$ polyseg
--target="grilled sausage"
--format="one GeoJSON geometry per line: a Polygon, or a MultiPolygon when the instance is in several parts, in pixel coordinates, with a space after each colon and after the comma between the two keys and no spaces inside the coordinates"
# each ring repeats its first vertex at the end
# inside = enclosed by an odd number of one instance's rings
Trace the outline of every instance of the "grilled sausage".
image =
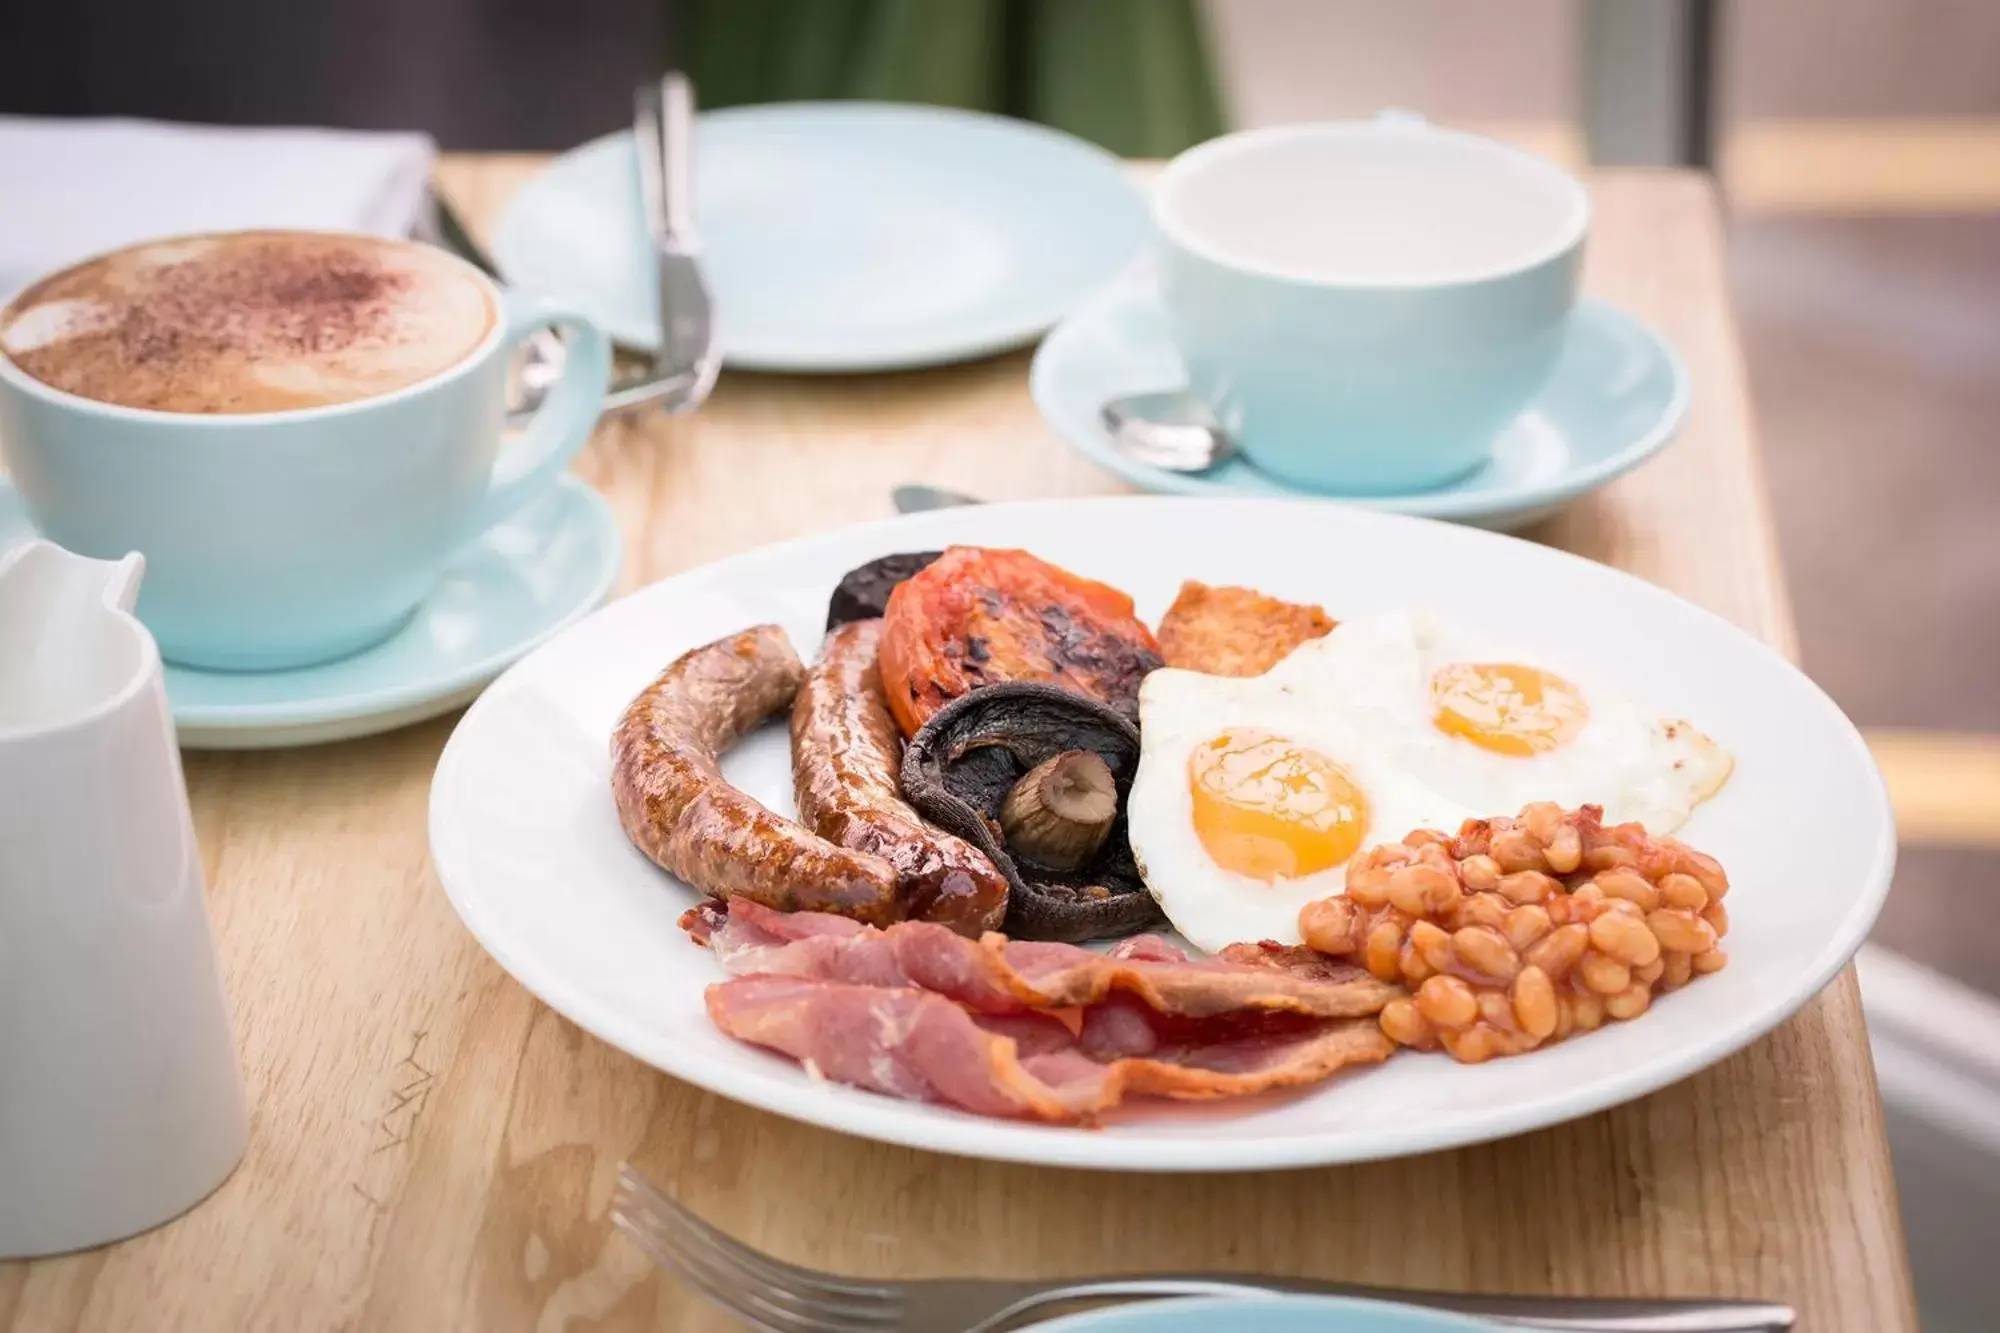
{"type": "Polygon", "coordinates": [[[725,899],[738,893],[775,910],[829,912],[883,925],[899,917],[898,872],[883,858],[835,845],[774,813],[725,780],[717,756],[735,741],[792,702],[806,672],[781,629],[765,624],[693,650],[675,661],[626,708],[612,739],[612,785],[621,822],[634,844],[655,863],[709,895],[725,899]]]}
{"type": "Polygon", "coordinates": [[[903,916],[939,922],[969,936],[1000,925],[1007,904],[1008,882],[976,847],[926,824],[903,800],[900,789],[901,737],[881,688],[877,659],[880,619],[851,621],[831,631],[797,695],[790,718],[795,794],[800,821],[819,835],[843,847],[887,859],[897,874],[903,916]]]}

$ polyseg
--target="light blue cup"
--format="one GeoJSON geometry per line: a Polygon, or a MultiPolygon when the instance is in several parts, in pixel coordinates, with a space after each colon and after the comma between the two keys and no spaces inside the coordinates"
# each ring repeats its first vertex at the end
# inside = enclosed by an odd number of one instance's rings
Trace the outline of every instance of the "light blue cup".
{"type": "Polygon", "coordinates": [[[38,531],[71,551],[103,559],[142,551],[149,570],[137,611],[168,659],[193,667],[270,671],[343,657],[389,637],[417,610],[461,547],[550,488],[582,447],[597,418],[610,370],[609,342],[585,317],[558,303],[502,291],[468,264],[498,317],[488,337],[465,359],[437,376],[388,394],[324,407],[234,416],[174,413],[109,405],[56,390],[24,373],[0,352],[0,451],[38,531]],[[520,438],[502,449],[509,351],[545,326],[563,330],[569,352],[563,377],[520,438]]]}
{"type": "Polygon", "coordinates": [[[1446,484],[1484,463],[1499,432],[1525,407],[1553,369],[1574,300],[1590,209],[1583,185],[1553,165],[1496,141],[1430,126],[1417,117],[1390,112],[1374,120],[1288,126],[1224,136],[1185,152],[1168,166],[1157,187],[1154,215],[1163,238],[1160,286],[1193,391],[1206,400],[1258,468],[1299,487],[1358,495],[1400,494],[1446,484]]]}

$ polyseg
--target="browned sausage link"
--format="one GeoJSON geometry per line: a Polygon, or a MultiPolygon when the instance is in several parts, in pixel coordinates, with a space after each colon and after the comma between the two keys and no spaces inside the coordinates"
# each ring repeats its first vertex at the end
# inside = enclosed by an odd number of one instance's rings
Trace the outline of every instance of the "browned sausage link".
{"type": "Polygon", "coordinates": [[[612,783],[621,822],[636,846],[660,866],[715,898],[740,894],[779,911],[818,910],[881,924],[898,918],[897,873],[881,858],[838,847],[772,812],[725,780],[717,756],[754,727],[792,702],[805,671],[781,629],[765,624],[691,651],[674,662],[627,708],[612,738],[612,783]]]}
{"type": "Polygon", "coordinates": [[[927,824],[903,800],[900,789],[901,737],[880,685],[877,652],[881,620],[852,621],[831,631],[799,691],[791,716],[794,789],[800,818],[811,830],[843,847],[885,858],[896,869],[905,917],[938,921],[970,936],[999,926],[1005,911],[1009,883],[976,847],[927,824]]]}

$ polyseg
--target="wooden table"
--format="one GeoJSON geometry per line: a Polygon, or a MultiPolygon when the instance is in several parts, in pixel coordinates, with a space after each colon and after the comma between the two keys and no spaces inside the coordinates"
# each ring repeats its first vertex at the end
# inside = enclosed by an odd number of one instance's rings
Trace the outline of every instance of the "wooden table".
{"type": "MultiPolygon", "coordinates": [[[[628,1156],[722,1226],[783,1256],[868,1274],[1052,1275],[1144,1266],[1249,1268],[1390,1283],[1585,1293],[1722,1293],[1794,1302],[1813,1332],[1913,1330],[1912,1301],[1877,1093],[1851,971],[1769,1038],[1699,1077],[1619,1110],[1494,1145],[1363,1167],[1205,1178],[1091,1174],[957,1160],[848,1139],[729,1103],[660,1074],[589,1037],[530,997],[481,951],[453,914],[428,865],[424,819],[430,774],[453,718],[371,740],[290,752],[187,756],[196,822],[256,1116],[248,1158],[216,1195],[178,1222],[118,1247],[0,1270],[0,1327],[23,1329],[692,1329],[724,1326],[614,1233],[606,1212],[616,1168],[628,1156]]],[[[732,375],[698,416],[608,424],[578,468],[616,507],[629,549],[622,591],[758,544],[886,515],[891,485],[921,479],[997,498],[1120,491],[1121,485],[1061,447],[1032,411],[1023,353],[949,369],[846,380],[732,375]]],[[[1663,328],[1687,359],[1696,395],[1682,438],[1661,457],[1533,534],[1655,580],[1787,650],[1793,643],[1724,279],[1716,200],[1702,178],[1658,173],[1600,175],[1587,286],[1663,328]]],[[[533,161],[448,161],[446,185],[468,215],[488,220],[533,161]]]]}

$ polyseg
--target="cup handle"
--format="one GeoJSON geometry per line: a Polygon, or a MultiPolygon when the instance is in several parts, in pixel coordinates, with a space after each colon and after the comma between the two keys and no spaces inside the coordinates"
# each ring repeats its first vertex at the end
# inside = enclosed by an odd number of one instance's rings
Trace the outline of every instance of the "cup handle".
{"type": "Polygon", "coordinates": [[[564,333],[565,357],[560,378],[530,419],[520,438],[501,451],[472,531],[484,532],[542,493],[557,479],[581,450],[601,414],[611,371],[611,342],[585,315],[559,302],[511,290],[505,294],[506,346],[509,356],[534,334],[547,327],[564,333]]]}

